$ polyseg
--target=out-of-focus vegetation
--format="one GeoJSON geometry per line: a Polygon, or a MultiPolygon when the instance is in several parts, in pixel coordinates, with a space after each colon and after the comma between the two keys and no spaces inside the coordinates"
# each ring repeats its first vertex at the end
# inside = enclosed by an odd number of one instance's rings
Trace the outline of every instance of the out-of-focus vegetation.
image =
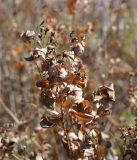
{"type": "Polygon", "coordinates": [[[44,20],[46,25],[51,29],[59,33],[58,40],[59,49],[58,53],[68,49],[69,39],[69,35],[74,29],[77,34],[85,33],[85,51],[82,56],[83,64],[87,66],[88,82],[88,86],[85,92],[91,92],[98,89],[100,85],[105,85],[113,82],[115,90],[116,101],[111,104],[112,113],[108,116],[100,119],[100,132],[103,132],[107,138],[108,148],[112,151],[107,155],[106,160],[115,159],[129,160],[128,159],[136,160],[137,141],[136,124],[134,121],[137,115],[136,111],[137,105],[137,38],[137,4],[136,0],[75,0],[58,1],[54,0],[49,1],[43,0],[0,0],[0,65],[1,69],[0,74],[0,118],[0,159],[5,160],[16,160],[29,159],[44,160],[51,159],[60,160],[69,159],[67,154],[61,143],[61,139],[57,137],[57,132],[55,128],[47,129],[41,128],[40,123],[40,119],[46,111],[46,107],[42,105],[39,101],[40,88],[35,85],[36,80],[40,78],[38,67],[36,63],[27,63],[24,59],[35,47],[34,43],[32,48],[27,44],[22,43],[21,36],[26,30],[32,30],[36,31],[40,23],[44,20]]]}

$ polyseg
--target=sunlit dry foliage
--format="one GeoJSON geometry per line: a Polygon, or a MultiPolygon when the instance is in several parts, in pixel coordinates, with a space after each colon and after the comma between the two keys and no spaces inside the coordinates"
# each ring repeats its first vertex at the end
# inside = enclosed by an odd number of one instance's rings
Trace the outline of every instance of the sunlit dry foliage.
{"type": "Polygon", "coordinates": [[[137,79],[136,46],[137,20],[136,12],[137,4],[136,0],[126,1],[128,0],[53,0],[49,1],[43,0],[6,0],[4,1],[0,0],[0,7],[0,88],[0,117],[0,159],[5,160],[13,159],[60,160],[75,159],[92,160],[116,160],[120,159],[127,160],[136,160],[136,136],[136,121],[137,95],[137,79]]]}
{"type": "Polygon", "coordinates": [[[56,127],[58,134],[62,139],[63,145],[67,152],[69,157],[73,159],[80,159],[89,158],[99,160],[103,159],[108,155],[109,150],[103,143],[104,139],[100,130],[100,126],[99,121],[104,116],[110,115],[111,111],[109,107],[109,102],[115,101],[114,84],[100,86],[97,90],[93,92],[89,95],[86,94],[85,90],[87,86],[88,76],[86,72],[86,68],[82,61],[81,57],[84,53],[84,44],[85,37],[78,34],[73,30],[70,34],[70,43],[69,41],[70,50],[60,52],[58,45],[58,37],[61,35],[55,31],[47,26],[45,27],[42,23],[39,27],[38,31],[26,31],[22,36],[23,42],[31,44],[35,44],[30,56],[26,57],[25,56],[25,60],[31,62],[31,61],[39,64],[39,71],[41,79],[36,82],[36,86],[41,89],[40,98],[40,103],[46,106],[47,110],[43,116],[40,123],[41,127],[45,128],[56,127]]]}

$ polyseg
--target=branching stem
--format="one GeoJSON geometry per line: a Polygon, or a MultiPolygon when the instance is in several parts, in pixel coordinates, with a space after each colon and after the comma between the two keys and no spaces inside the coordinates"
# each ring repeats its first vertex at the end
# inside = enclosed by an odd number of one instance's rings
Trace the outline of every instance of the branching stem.
{"type": "Polygon", "coordinates": [[[66,139],[69,149],[70,153],[69,154],[71,159],[72,159],[73,153],[71,146],[71,145],[68,135],[64,122],[64,115],[62,105],[62,100],[61,103],[61,109],[62,121],[62,125],[64,132],[64,136],[65,134],[66,139]]]}

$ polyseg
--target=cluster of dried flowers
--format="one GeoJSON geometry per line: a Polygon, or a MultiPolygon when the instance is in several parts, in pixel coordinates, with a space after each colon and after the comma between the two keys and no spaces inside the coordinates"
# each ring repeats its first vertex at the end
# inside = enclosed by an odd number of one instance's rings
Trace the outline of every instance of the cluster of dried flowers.
{"type": "Polygon", "coordinates": [[[60,51],[58,41],[59,34],[50,27],[45,27],[42,23],[37,31],[26,31],[22,36],[23,41],[33,46],[31,49],[31,55],[24,60],[29,61],[33,61],[41,66],[37,68],[39,68],[40,76],[40,80],[36,81],[36,86],[41,90],[40,97],[40,101],[42,105],[46,106],[46,112],[43,116],[40,123],[41,127],[45,128],[56,127],[59,136],[61,137],[63,145],[71,159],[89,159],[101,160],[107,157],[111,145],[107,145],[110,143],[104,143],[104,141],[107,141],[108,135],[107,135],[100,131],[100,124],[99,122],[101,118],[110,114],[111,113],[110,108],[109,101],[115,101],[114,88],[113,84],[100,86],[96,91],[88,93],[86,91],[87,83],[88,79],[86,71],[87,69],[84,65],[82,59],[80,58],[83,53],[84,55],[84,34],[78,35],[73,30],[70,34],[70,39],[69,44],[70,48],[66,51],[60,51]]]}
{"type": "MultiPolygon", "coordinates": [[[[56,154],[54,151],[54,155],[53,153],[53,149],[51,145],[47,143],[47,139],[44,129],[43,131],[36,127],[32,134],[34,136],[26,135],[24,131],[26,127],[27,124],[22,124],[18,126],[17,126],[13,124],[6,124],[0,123],[0,135],[1,133],[0,142],[0,155],[2,160],[10,160],[21,159],[38,160],[49,159],[47,160],[53,159],[53,155],[55,156],[56,154]],[[42,146],[42,148],[40,144],[44,145],[42,146]],[[42,154],[40,153],[43,152],[42,154]]],[[[29,133],[29,129],[27,127],[27,129],[29,133]]],[[[31,130],[30,132],[32,132],[31,130]]]]}
{"type": "MultiPolygon", "coordinates": [[[[123,159],[126,160],[130,159],[134,160],[136,159],[137,151],[137,115],[134,121],[135,121],[135,122],[134,126],[126,127],[122,128],[122,136],[121,136],[124,140],[123,155],[123,159]]],[[[128,90],[130,103],[131,103],[131,107],[135,109],[136,111],[137,93],[137,87],[136,83],[137,77],[137,67],[135,70],[129,73],[130,77],[130,85],[128,90]]]]}
{"type": "Polygon", "coordinates": [[[137,117],[135,120],[135,125],[134,127],[130,127],[122,128],[122,138],[123,138],[125,143],[123,149],[123,160],[127,160],[130,159],[134,160],[136,159],[137,151],[137,117]]]}

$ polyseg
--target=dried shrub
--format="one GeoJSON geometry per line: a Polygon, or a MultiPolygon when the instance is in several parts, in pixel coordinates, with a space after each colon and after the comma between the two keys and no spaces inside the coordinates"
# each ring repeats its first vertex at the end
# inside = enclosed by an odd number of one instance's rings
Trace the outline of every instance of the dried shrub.
{"type": "MultiPolygon", "coordinates": [[[[123,151],[122,158],[124,160],[132,159],[130,160],[136,160],[137,150],[137,117],[136,115],[134,122],[134,126],[131,126],[123,127],[121,130],[122,135],[121,136],[123,139],[123,149],[122,147],[123,151]]],[[[128,91],[130,103],[131,106],[134,110],[135,113],[136,111],[136,105],[137,97],[137,93],[136,78],[137,78],[136,69],[135,70],[129,73],[130,77],[130,82],[129,86],[130,84],[128,91]]]]}
{"type": "Polygon", "coordinates": [[[107,147],[104,142],[105,140],[103,134],[100,129],[100,125],[99,121],[105,116],[110,115],[111,111],[109,105],[110,101],[115,101],[114,84],[100,86],[96,91],[92,91],[89,95],[86,91],[88,76],[86,72],[87,69],[84,64],[80,57],[84,54],[85,39],[84,34],[80,35],[73,31],[70,34],[69,46],[69,50],[61,51],[59,47],[58,37],[60,37],[60,33],[55,30],[51,27],[41,24],[37,31],[26,31],[22,36],[23,41],[33,46],[31,51],[31,55],[25,58],[26,61],[33,62],[39,64],[38,68],[40,75],[40,79],[36,82],[36,86],[41,89],[40,98],[40,103],[46,107],[45,113],[41,119],[40,123],[41,127],[46,128],[55,127],[58,133],[62,140],[62,143],[68,155],[72,159],[81,159],[88,158],[96,160],[103,160],[107,155],[109,151],[110,147],[107,147]]]}

